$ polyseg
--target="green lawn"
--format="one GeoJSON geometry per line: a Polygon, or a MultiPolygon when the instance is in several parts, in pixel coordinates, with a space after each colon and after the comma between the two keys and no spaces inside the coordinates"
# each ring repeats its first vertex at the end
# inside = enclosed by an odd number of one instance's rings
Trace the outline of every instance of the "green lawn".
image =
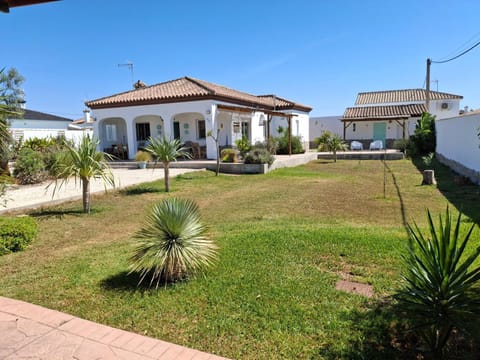
{"type": "MultiPolygon", "coordinates": [[[[386,176],[386,198],[383,191],[384,169],[381,161],[341,161],[334,163],[317,161],[295,168],[280,169],[266,175],[232,176],[215,176],[209,172],[185,174],[172,181],[172,194],[163,193],[163,182],[141,185],[128,190],[96,196],[92,199],[92,215],[82,215],[79,201],[32,214],[39,221],[39,237],[25,252],[0,257],[0,295],[21,299],[102,323],[232,358],[242,359],[303,358],[400,358],[404,355],[392,344],[397,336],[394,318],[383,303],[400,283],[401,257],[406,245],[405,221],[417,221],[421,227],[426,225],[425,207],[436,213],[443,212],[447,204],[455,208],[461,207],[468,215],[464,222],[478,221],[480,214],[479,190],[475,185],[455,186],[449,170],[437,165],[438,186],[420,186],[422,175],[410,161],[389,161],[386,176]],[[204,275],[183,283],[156,290],[137,289],[135,276],[128,276],[128,259],[133,250],[132,234],[142,226],[145,214],[151,205],[166,196],[177,196],[198,201],[203,219],[220,248],[218,263],[204,275]],[[374,300],[334,290],[336,281],[343,278],[373,285],[376,294],[374,300]]],[[[479,232],[474,234],[474,244],[480,245],[479,232]]]]}

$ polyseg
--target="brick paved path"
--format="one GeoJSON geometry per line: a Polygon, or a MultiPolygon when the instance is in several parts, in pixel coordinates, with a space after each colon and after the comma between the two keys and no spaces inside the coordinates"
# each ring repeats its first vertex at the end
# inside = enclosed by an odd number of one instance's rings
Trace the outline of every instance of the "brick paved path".
{"type": "Polygon", "coordinates": [[[51,360],[55,359],[62,360],[118,359],[127,360],[177,359],[182,360],[220,360],[224,358],[148,337],[117,329],[85,320],[63,313],[21,301],[0,297],[0,359],[10,360],[19,359],[51,360]]]}

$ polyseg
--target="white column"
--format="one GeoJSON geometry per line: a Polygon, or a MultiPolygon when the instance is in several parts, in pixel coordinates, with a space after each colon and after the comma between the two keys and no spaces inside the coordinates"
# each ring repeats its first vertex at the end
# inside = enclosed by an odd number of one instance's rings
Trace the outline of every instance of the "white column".
{"type": "Polygon", "coordinates": [[[216,119],[217,105],[212,103],[210,111],[210,114],[205,117],[206,131],[206,154],[208,159],[216,159],[217,157],[216,144],[212,137],[207,135],[211,132],[215,136],[217,136],[217,123],[216,119]]]}
{"type": "Polygon", "coordinates": [[[134,118],[124,118],[124,119],[126,123],[127,139],[128,153],[128,158],[130,159],[134,159],[137,149],[135,129],[134,122],[134,118]]]}

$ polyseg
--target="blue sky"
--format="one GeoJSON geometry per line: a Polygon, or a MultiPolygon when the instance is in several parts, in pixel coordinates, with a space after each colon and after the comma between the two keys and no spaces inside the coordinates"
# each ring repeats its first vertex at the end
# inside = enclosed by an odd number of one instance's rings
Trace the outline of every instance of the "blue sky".
{"type": "MultiPolygon", "coordinates": [[[[117,65],[129,61],[134,62],[134,76],[149,85],[185,76],[191,76],[254,94],[275,94],[313,107],[312,117],[342,114],[346,106],[353,106],[357,92],[424,87],[426,57],[438,60],[455,55],[480,39],[480,28],[478,21],[480,2],[475,0],[390,0],[386,1],[350,0],[241,0],[168,1],[152,0],[64,0],[47,4],[15,8],[8,14],[0,13],[0,32],[2,36],[2,53],[0,67],[15,67],[27,78],[24,86],[28,108],[73,118],[81,118],[84,101],[127,90],[132,86],[129,69],[117,65]]],[[[461,106],[480,107],[478,92],[480,81],[479,66],[480,46],[468,54],[450,63],[432,66],[432,80],[438,80],[438,90],[465,96],[461,106]]],[[[437,83],[432,83],[432,89],[437,89],[437,83]]]]}

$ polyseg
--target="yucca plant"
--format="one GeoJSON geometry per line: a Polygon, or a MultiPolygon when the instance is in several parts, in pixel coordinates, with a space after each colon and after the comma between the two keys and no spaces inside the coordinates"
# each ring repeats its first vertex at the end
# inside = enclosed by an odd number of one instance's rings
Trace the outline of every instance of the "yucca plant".
{"type": "Polygon", "coordinates": [[[155,163],[159,161],[163,163],[164,171],[165,191],[169,192],[170,188],[169,175],[169,170],[170,162],[175,161],[180,157],[191,158],[191,155],[188,149],[182,143],[179,139],[170,139],[164,136],[155,138],[150,137],[148,140],[148,145],[144,150],[151,154],[154,159],[155,163]]]}
{"type": "Polygon", "coordinates": [[[130,273],[136,272],[140,274],[139,285],[148,277],[150,277],[149,285],[157,288],[161,282],[165,284],[178,281],[184,279],[188,276],[204,269],[212,264],[216,257],[217,248],[214,242],[205,236],[206,228],[201,221],[197,204],[191,200],[172,198],[167,198],[153,207],[148,217],[146,226],[136,233],[135,238],[138,244],[136,249],[131,259],[130,273]]]}
{"type": "Polygon", "coordinates": [[[425,236],[417,225],[407,226],[409,235],[409,252],[405,258],[406,264],[406,272],[404,276],[405,286],[396,296],[400,304],[414,322],[414,327],[430,348],[435,359],[442,358],[445,346],[449,339],[453,329],[464,330],[466,322],[473,317],[477,317],[480,309],[479,293],[471,291],[476,282],[480,279],[480,267],[473,264],[480,255],[480,247],[475,248],[469,256],[464,254],[475,225],[470,226],[462,239],[460,233],[461,215],[460,213],[455,224],[447,206],[444,220],[440,214],[438,226],[434,223],[431,213],[427,210],[429,230],[429,236],[425,236]]]}

